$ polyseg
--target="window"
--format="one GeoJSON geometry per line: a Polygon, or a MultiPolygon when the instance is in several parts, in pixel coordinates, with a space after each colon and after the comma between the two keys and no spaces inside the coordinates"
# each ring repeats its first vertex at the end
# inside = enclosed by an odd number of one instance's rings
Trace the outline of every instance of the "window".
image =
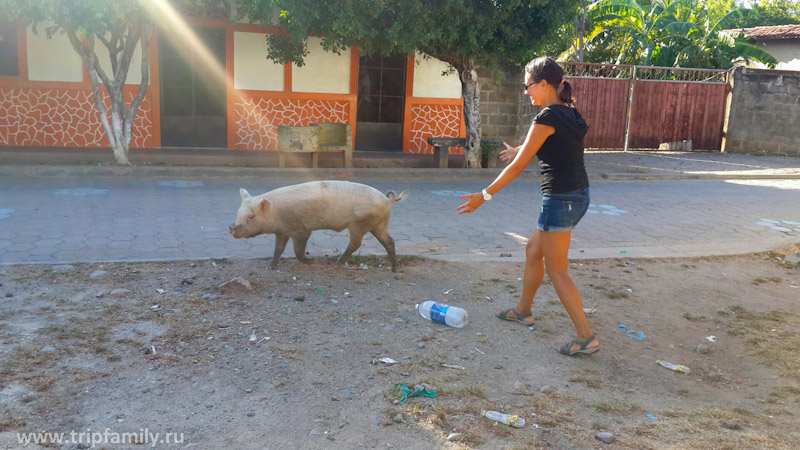
{"type": "Polygon", "coordinates": [[[388,57],[377,56],[360,58],[359,87],[358,122],[402,123],[403,118],[407,56],[401,54],[388,57]]]}
{"type": "Polygon", "coordinates": [[[19,76],[18,44],[18,27],[16,23],[9,22],[0,18],[0,76],[19,76]]]}

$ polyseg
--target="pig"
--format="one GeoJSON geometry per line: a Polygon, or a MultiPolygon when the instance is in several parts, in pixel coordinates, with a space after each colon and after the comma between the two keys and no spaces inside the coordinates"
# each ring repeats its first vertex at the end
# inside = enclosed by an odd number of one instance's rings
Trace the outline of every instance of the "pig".
{"type": "Polygon", "coordinates": [[[394,241],[387,230],[393,204],[405,200],[408,196],[407,190],[397,194],[390,190],[385,196],[373,187],[348,181],[327,180],[309,182],[279,188],[254,197],[244,189],[240,189],[241,202],[236,221],[228,230],[234,238],[249,238],[264,234],[275,234],[276,239],[273,258],[269,268],[276,269],[288,239],[292,238],[295,256],[303,263],[311,262],[305,255],[306,244],[313,230],[328,229],[339,231],[349,229],[350,238],[348,247],[340,257],[338,262],[343,263],[361,246],[363,236],[368,232],[372,233],[387,251],[393,272],[397,272],[397,261],[394,241]]]}

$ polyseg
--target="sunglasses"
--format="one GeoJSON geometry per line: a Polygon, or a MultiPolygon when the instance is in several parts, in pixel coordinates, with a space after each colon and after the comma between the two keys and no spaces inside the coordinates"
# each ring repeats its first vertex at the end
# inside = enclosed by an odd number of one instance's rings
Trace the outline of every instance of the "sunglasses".
{"type": "Polygon", "coordinates": [[[529,87],[533,85],[538,83],[537,81],[533,81],[527,84],[523,83],[523,91],[526,92],[528,91],[529,87]]]}

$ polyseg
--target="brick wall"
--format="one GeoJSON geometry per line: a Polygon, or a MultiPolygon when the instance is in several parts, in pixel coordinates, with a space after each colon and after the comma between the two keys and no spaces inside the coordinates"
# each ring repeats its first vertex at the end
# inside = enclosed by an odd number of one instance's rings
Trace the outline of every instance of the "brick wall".
{"type": "Polygon", "coordinates": [[[482,129],[482,137],[495,138],[507,141],[511,145],[520,145],[527,134],[528,128],[533,117],[530,113],[533,109],[522,93],[522,69],[515,71],[508,71],[503,81],[498,84],[492,76],[484,72],[479,71],[480,90],[480,102],[482,129]]]}
{"type": "Polygon", "coordinates": [[[728,116],[725,122],[722,151],[742,153],[764,152],[770,154],[800,156],[800,71],[780,71],[739,67],[734,70],[731,80],[732,89],[728,97],[728,116]]]}

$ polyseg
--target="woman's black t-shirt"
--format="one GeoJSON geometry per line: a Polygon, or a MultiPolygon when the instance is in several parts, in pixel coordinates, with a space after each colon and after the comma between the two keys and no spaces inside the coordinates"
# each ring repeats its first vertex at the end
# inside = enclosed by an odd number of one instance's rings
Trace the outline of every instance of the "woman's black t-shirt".
{"type": "Polygon", "coordinates": [[[589,188],[588,176],[585,169],[583,156],[584,152],[584,138],[588,130],[588,126],[577,110],[573,106],[552,105],[540,111],[534,119],[532,123],[552,126],[556,132],[547,138],[537,153],[541,174],[541,185],[542,193],[557,194],[582,189],[589,188]]]}

